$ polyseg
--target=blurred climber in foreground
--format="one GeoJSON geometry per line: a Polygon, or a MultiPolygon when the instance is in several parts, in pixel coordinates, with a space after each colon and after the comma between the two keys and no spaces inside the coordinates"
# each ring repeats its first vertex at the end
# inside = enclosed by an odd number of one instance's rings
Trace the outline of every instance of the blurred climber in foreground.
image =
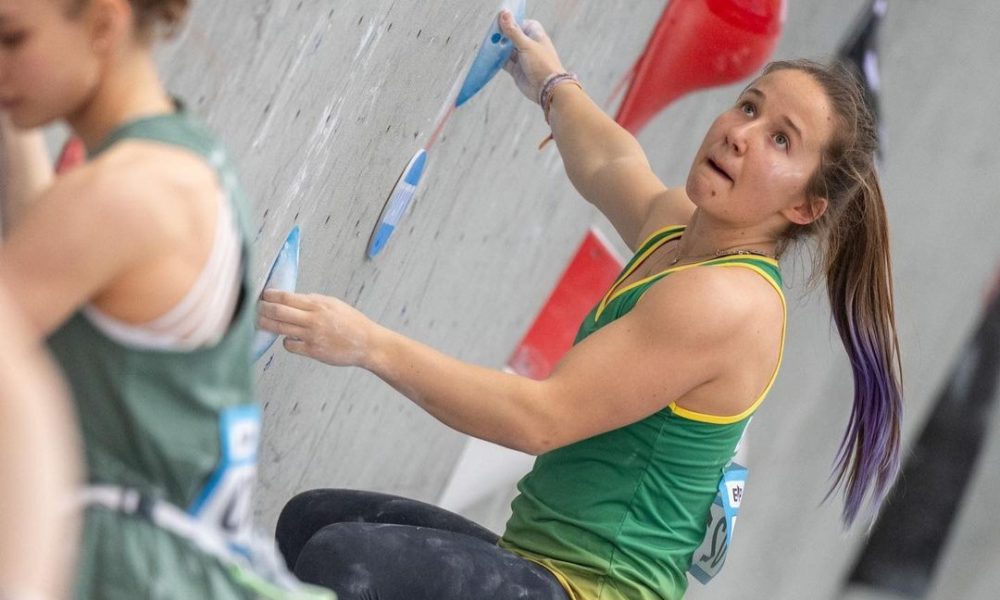
{"type": "MultiPolygon", "coordinates": [[[[0,249],[0,276],[37,337],[44,337],[67,378],[76,403],[86,455],[87,483],[79,498],[87,508],[74,597],[111,600],[143,598],[230,599],[304,597],[305,590],[286,574],[275,552],[256,548],[249,533],[261,415],[252,390],[250,347],[254,316],[249,280],[249,248],[243,194],[225,149],[163,88],[152,53],[155,40],[178,29],[188,9],[188,0],[0,0],[0,108],[4,112],[5,196],[1,211],[6,236],[0,249]],[[54,180],[38,134],[19,131],[63,120],[86,145],[89,162],[54,180]]],[[[329,591],[315,590],[316,597],[330,597],[329,591]]]]}
{"type": "Polygon", "coordinates": [[[65,597],[68,590],[79,530],[78,516],[73,506],[79,471],[79,449],[68,395],[53,366],[44,354],[41,344],[29,334],[20,316],[13,309],[0,281],[0,397],[0,598],[12,600],[65,597]]]}

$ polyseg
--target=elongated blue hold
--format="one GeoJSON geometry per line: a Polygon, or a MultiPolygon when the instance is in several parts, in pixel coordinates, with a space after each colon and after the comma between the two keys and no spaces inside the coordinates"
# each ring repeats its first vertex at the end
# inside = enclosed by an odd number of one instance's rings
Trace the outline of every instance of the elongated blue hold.
{"type": "MultiPolygon", "coordinates": [[[[273,263],[262,290],[273,289],[292,292],[296,290],[299,267],[300,243],[300,228],[297,224],[288,235],[273,263]]],[[[254,362],[264,355],[276,340],[278,336],[270,332],[264,331],[258,329],[255,333],[252,344],[253,360],[254,362]]]]}
{"type": "Polygon", "coordinates": [[[427,159],[427,153],[425,149],[420,149],[411,159],[401,174],[388,199],[380,217],[375,227],[367,249],[367,258],[374,258],[383,250],[410,205],[419,185],[425,170],[427,159]]]}
{"type": "MultiPolygon", "coordinates": [[[[514,47],[511,41],[500,33],[498,20],[494,18],[488,31],[472,64],[460,91],[456,99],[455,106],[459,107],[470,99],[489,83],[492,78],[499,72],[510,57],[514,47]]],[[[526,8],[526,0],[504,0],[500,8],[508,10],[512,13],[519,24],[523,22],[526,8]]]]}

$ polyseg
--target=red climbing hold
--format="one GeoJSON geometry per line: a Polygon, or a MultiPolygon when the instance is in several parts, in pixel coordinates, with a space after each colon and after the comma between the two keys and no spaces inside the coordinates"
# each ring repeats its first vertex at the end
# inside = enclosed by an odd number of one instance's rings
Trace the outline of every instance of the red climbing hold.
{"type": "Polygon", "coordinates": [[[736,82],[751,75],[767,61],[774,49],[785,19],[785,0],[670,0],[643,52],[626,77],[630,84],[615,121],[635,134],[657,113],[682,95],[698,89],[736,82]]]}
{"type": "Polygon", "coordinates": [[[508,361],[508,367],[515,373],[538,380],[547,378],[564,354],[571,348],[581,323],[593,307],[614,282],[623,266],[623,262],[605,239],[595,230],[590,230],[584,238],[565,271],[529,330],[508,361]]]}

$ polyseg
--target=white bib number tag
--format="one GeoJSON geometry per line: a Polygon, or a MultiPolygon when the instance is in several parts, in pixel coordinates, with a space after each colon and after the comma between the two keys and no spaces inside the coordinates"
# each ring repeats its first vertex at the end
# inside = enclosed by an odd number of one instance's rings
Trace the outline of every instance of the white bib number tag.
{"type": "Polygon", "coordinates": [[[189,511],[192,516],[206,525],[222,531],[226,536],[236,542],[249,537],[251,522],[251,500],[257,472],[257,462],[261,425],[261,411],[259,406],[249,405],[230,408],[220,414],[221,458],[217,469],[189,511]]]}
{"type": "Polygon", "coordinates": [[[743,496],[748,472],[747,468],[735,463],[730,463],[726,468],[720,480],[716,497],[711,507],[705,537],[701,545],[694,554],[689,572],[702,584],[706,584],[721,571],[730,546],[732,542],[732,537],[743,496]]]}

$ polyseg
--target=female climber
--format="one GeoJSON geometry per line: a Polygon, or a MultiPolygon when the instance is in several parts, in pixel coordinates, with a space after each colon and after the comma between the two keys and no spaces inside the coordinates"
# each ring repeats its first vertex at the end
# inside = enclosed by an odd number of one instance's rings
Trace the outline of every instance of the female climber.
{"type": "Polygon", "coordinates": [[[539,456],[521,483],[502,537],[434,507],[395,497],[341,490],[316,490],[296,496],[283,511],[276,534],[287,561],[304,580],[329,586],[344,599],[558,598],[620,600],[681,598],[695,552],[705,537],[711,507],[744,430],[774,382],[782,356],[786,317],[778,260],[800,239],[815,237],[835,321],[855,372],[854,406],[835,473],[846,494],[844,519],[852,523],[868,498],[878,506],[897,470],[902,398],[885,211],[874,163],[875,129],[854,79],[844,71],[805,61],[771,63],[711,125],[695,155],[684,186],[666,187],[654,174],[636,140],[600,110],[566,70],[540,25],[529,21],[523,30],[504,12],[500,24],[517,49],[508,68],[523,93],[541,104],[571,181],[583,197],[603,212],[635,253],[617,281],[582,323],[575,344],[548,379],[538,381],[466,364],[377,325],[339,299],[268,291],[260,308],[260,326],[284,336],[287,350],[336,366],[357,366],[371,371],[450,428],[539,456]]]}
{"type": "Polygon", "coordinates": [[[278,589],[250,572],[246,543],[260,419],[252,391],[250,344],[255,316],[248,288],[248,241],[242,193],[225,149],[162,86],[151,51],[157,38],[176,29],[188,9],[189,0],[0,0],[0,101],[6,182],[1,212],[6,236],[0,249],[0,278],[39,339],[44,337],[67,379],[76,403],[86,455],[87,485],[79,497],[86,511],[74,591],[76,598],[206,598],[227,599],[269,597],[278,589]],[[90,162],[54,180],[38,134],[21,131],[63,120],[86,145],[90,162]]]}

